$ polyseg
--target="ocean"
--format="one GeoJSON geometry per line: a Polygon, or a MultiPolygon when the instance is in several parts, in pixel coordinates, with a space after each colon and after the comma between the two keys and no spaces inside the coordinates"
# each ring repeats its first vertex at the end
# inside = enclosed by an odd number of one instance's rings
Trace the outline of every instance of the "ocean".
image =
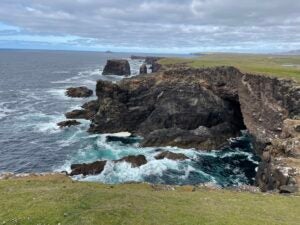
{"type": "Polygon", "coordinates": [[[140,148],[139,143],[125,144],[117,142],[106,142],[105,134],[90,134],[86,132],[89,126],[89,121],[81,120],[81,125],[64,129],[58,128],[56,124],[61,121],[65,120],[64,113],[75,109],[79,109],[81,105],[90,100],[96,99],[95,95],[86,99],[73,99],[65,96],[65,88],[85,85],[95,91],[96,81],[101,79],[115,82],[125,77],[115,76],[102,76],[102,71],[107,59],[112,58],[124,58],[129,60],[133,76],[138,75],[138,71],[142,61],[129,59],[131,54],[115,53],[81,52],[63,51],[33,51],[1,50],[0,56],[0,172],[28,173],[37,172],[70,171],[71,163],[87,163],[99,160],[115,160],[130,155],[144,154],[149,162],[139,168],[133,168],[126,162],[115,163],[109,162],[101,174],[94,176],[76,176],[72,179],[87,181],[93,181],[105,183],[142,182],[165,184],[198,184],[210,182],[223,187],[253,184],[258,160],[252,152],[251,143],[245,132],[241,137],[230,140],[231,147],[221,151],[217,150],[208,152],[194,149],[182,149],[174,147],[165,147],[166,150],[185,154],[191,159],[186,161],[155,160],[156,148],[140,148]]]}

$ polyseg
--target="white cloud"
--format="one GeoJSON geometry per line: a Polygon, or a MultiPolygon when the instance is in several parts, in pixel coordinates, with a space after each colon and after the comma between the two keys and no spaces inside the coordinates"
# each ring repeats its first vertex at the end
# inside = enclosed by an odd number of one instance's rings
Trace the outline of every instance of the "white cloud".
{"type": "Polygon", "coordinates": [[[141,49],[157,51],[161,50],[184,51],[250,51],[279,51],[289,49],[300,48],[299,42],[300,38],[300,1],[290,0],[270,0],[266,1],[256,0],[132,0],[53,0],[49,1],[35,0],[0,0],[0,21],[13,26],[20,27],[24,35],[32,35],[41,37],[58,36],[78,37],[79,43],[88,47],[111,46],[122,49],[141,49]]]}

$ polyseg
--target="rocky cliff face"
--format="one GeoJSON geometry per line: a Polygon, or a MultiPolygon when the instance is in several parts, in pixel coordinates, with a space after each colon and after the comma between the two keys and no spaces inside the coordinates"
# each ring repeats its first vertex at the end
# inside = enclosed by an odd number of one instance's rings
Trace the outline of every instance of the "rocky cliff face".
{"type": "Polygon", "coordinates": [[[247,128],[252,136],[256,151],[262,160],[258,169],[256,180],[262,191],[278,189],[285,193],[295,191],[300,182],[300,87],[296,82],[249,74],[243,74],[232,66],[200,69],[182,68],[163,71],[154,74],[125,79],[117,84],[98,80],[96,92],[100,108],[91,123],[90,131],[102,133],[127,131],[144,136],[143,146],[160,146],[171,145],[189,148],[193,147],[206,150],[218,148],[224,144],[228,138],[236,136],[241,129],[247,128]]]}
{"type": "Polygon", "coordinates": [[[247,74],[243,74],[231,67],[220,67],[212,71],[208,69],[201,70],[189,69],[166,71],[165,73],[172,75],[178,73],[190,76],[193,80],[197,77],[202,80],[208,89],[212,90],[215,94],[223,99],[227,99],[234,102],[240,107],[244,123],[253,138],[253,142],[256,151],[262,160],[258,169],[256,180],[260,188],[264,191],[278,189],[283,192],[292,192],[296,190],[300,183],[300,85],[292,81],[259,75],[247,74]]]}
{"type": "MultiPolygon", "coordinates": [[[[144,137],[143,146],[164,146],[168,145],[189,148],[194,147],[207,150],[216,149],[226,144],[228,138],[237,136],[240,130],[245,128],[242,119],[238,103],[230,99],[236,98],[235,94],[227,98],[223,98],[215,93],[207,85],[198,75],[185,75],[180,73],[176,74],[161,73],[127,79],[117,84],[115,84],[105,81],[98,81],[96,91],[100,104],[99,109],[94,119],[90,129],[91,132],[107,133],[127,131],[144,137]]],[[[221,69],[220,71],[212,70],[202,70],[200,74],[213,72],[220,73],[225,71],[221,69]]],[[[218,91],[222,92],[220,87],[218,91]]]]}

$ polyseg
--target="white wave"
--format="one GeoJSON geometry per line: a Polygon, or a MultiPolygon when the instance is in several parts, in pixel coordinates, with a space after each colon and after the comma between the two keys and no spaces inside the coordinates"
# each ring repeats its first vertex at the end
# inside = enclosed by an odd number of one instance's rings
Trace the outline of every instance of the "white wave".
{"type": "Polygon", "coordinates": [[[22,123],[18,124],[23,128],[30,127],[34,129],[36,132],[51,133],[56,133],[61,131],[61,130],[57,125],[58,122],[60,122],[65,119],[63,115],[48,115],[44,113],[40,112],[38,113],[27,114],[17,118],[18,121],[22,123]]]}
{"type": "Polygon", "coordinates": [[[86,181],[94,181],[106,183],[113,183],[136,182],[143,182],[146,176],[158,176],[158,177],[162,176],[165,171],[169,169],[179,170],[179,162],[171,160],[154,160],[150,161],[146,164],[136,168],[133,168],[130,163],[124,162],[115,163],[108,161],[104,169],[101,174],[94,176],[89,176],[85,177],[79,176],[75,177],[75,179],[86,181]]]}

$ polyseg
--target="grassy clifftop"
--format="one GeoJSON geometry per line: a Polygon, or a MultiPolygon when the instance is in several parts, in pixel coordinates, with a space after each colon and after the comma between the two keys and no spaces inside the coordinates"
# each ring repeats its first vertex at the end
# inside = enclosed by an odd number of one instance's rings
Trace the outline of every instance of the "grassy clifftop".
{"type": "Polygon", "coordinates": [[[233,66],[239,69],[243,72],[258,74],[262,74],[276,76],[286,78],[290,78],[300,82],[300,56],[292,56],[260,55],[238,54],[209,54],[189,59],[171,58],[164,59],[159,62],[164,65],[180,64],[186,64],[189,66],[196,68],[216,66],[233,66]]]}
{"type": "Polygon", "coordinates": [[[62,175],[51,175],[53,176],[23,178],[0,181],[0,224],[59,224],[63,225],[67,224],[78,225],[100,224],[131,225],[139,224],[146,225],[150,224],[157,225],[199,225],[204,224],[215,225],[277,225],[288,225],[299,224],[300,218],[300,196],[286,196],[243,193],[223,190],[219,191],[204,189],[192,191],[192,187],[181,187],[174,190],[158,190],[146,184],[103,185],[94,183],[74,182],[62,175]]]}

